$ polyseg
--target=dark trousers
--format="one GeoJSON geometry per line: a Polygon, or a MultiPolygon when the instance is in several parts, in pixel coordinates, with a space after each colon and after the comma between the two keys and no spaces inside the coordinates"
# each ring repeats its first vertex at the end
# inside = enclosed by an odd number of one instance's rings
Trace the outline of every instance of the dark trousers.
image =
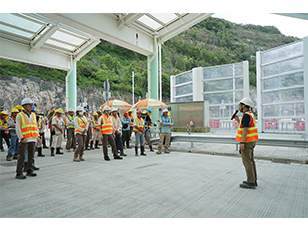
{"type": "Polygon", "coordinates": [[[117,150],[123,150],[122,139],[122,134],[120,133],[115,133],[115,141],[117,150]]]}
{"type": "Polygon", "coordinates": [[[42,143],[43,147],[46,147],[46,141],[45,136],[45,132],[41,133],[40,134],[40,138],[42,139],[42,143]]]}
{"type": "Polygon", "coordinates": [[[125,145],[124,143],[126,142],[126,146],[129,147],[130,132],[130,130],[126,130],[128,131],[122,131],[122,143],[124,147],[125,145]]]}
{"type": "Polygon", "coordinates": [[[108,156],[108,151],[107,146],[109,141],[109,143],[112,149],[112,154],[113,152],[114,157],[118,155],[117,152],[115,141],[112,134],[103,134],[103,141],[102,139],[103,147],[103,151],[104,157],[108,156]]]}
{"type": "Polygon", "coordinates": [[[35,146],[35,142],[29,142],[27,143],[19,142],[18,149],[19,156],[17,162],[17,168],[16,170],[17,174],[22,174],[23,170],[26,153],[28,150],[28,159],[26,168],[28,171],[31,170],[33,171],[34,165],[34,158],[35,146]]]}
{"type": "Polygon", "coordinates": [[[70,149],[71,148],[76,149],[76,138],[74,132],[74,128],[68,128],[67,131],[67,138],[66,149],[70,149]]]}
{"type": "Polygon", "coordinates": [[[4,139],[9,149],[10,145],[10,141],[8,133],[5,133],[4,130],[1,130],[0,133],[0,148],[3,149],[3,139],[4,139]]]}
{"type": "Polygon", "coordinates": [[[152,145],[150,138],[150,132],[148,129],[145,133],[145,139],[149,147],[153,146],[152,145]]]}
{"type": "Polygon", "coordinates": [[[92,135],[92,129],[89,129],[87,132],[86,136],[85,147],[86,148],[88,148],[90,139],[91,139],[92,135]]]}

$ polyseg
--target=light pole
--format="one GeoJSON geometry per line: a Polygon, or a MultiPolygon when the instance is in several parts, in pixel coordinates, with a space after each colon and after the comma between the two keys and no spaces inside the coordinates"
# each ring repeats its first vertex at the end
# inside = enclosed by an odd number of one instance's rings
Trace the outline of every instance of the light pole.
{"type": "Polygon", "coordinates": [[[132,71],[132,103],[134,106],[134,71],[132,71]]]}

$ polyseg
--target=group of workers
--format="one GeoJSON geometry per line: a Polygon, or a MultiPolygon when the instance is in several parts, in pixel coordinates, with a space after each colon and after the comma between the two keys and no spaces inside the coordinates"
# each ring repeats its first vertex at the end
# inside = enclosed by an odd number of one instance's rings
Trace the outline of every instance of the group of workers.
{"type": "MultiPolygon", "coordinates": [[[[77,162],[84,161],[84,150],[89,150],[88,146],[90,142],[90,149],[99,149],[98,144],[102,140],[104,160],[110,161],[107,148],[109,143],[111,147],[114,159],[123,159],[122,156],[126,156],[123,151],[126,143],[126,148],[131,148],[129,142],[132,132],[135,131],[135,155],[138,156],[138,148],[140,144],[140,155],[147,156],[144,152],[144,140],[145,138],[152,152],[153,150],[149,134],[150,128],[154,124],[151,119],[151,112],[149,109],[145,114],[141,110],[137,110],[137,117],[133,119],[131,110],[125,110],[121,119],[117,108],[110,108],[108,105],[103,108],[103,113],[99,111],[93,113],[93,120],[90,116],[87,109],[80,106],[76,107],[76,114],[71,107],[62,119],[63,110],[61,108],[53,111],[50,118],[51,146],[51,157],[56,149],[56,154],[64,154],[61,151],[62,137],[66,132],[67,136],[66,151],[69,152],[72,147],[74,154],[73,161],[77,162]],[[120,153],[118,156],[118,149],[120,153]]],[[[42,146],[47,149],[44,136],[45,125],[47,125],[47,118],[38,112],[31,99],[27,98],[22,100],[21,104],[11,109],[11,116],[2,108],[0,108],[0,147],[3,152],[3,138],[8,146],[8,152],[6,160],[17,159],[16,179],[26,179],[27,176],[36,176],[35,170],[39,170],[34,165],[34,155],[36,147],[38,151],[38,156],[44,156],[42,153],[42,146]],[[27,172],[26,176],[22,172],[27,172]]],[[[252,102],[251,98],[245,97],[239,102],[239,111],[244,114],[241,119],[235,113],[232,117],[239,123],[236,139],[239,143],[239,148],[244,166],[246,171],[247,180],[238,185],[242,188],[254,189],[258,186],[257,181],[257,173],[254,158],[254,150],[258,137],[258,133],[255,118],[251,110],[252,102]]],[[[159,120],[160,126],[160,136],[157,154],[162,154],[163,141],[165,141],[165,147],[164,152],[169,153],[168,147],[170,143],[172,120],[168,115],[168,111],[166,108],[159,120]]]]}
{"type": "MultiPolygon", "coordinates": [[[[138,150],[140,146],[140,155],[145,156],[144,139],[145,139],[151,151],[154,152],[150,138],[150,127],[157,125],[151,121],[151,110],[144,111],[138,110],[134,119],[132,110],[125,110],[122,117],[120,117],[118,108],[110,108],[108,105],[102,108],[103,113],[99,110],[93,113],[93,117],[88,113],[88,109],[81,106],[76,107],[76,112],[71,108],[67,111],[63,112],[61,108],[52,111],[48,122],[46,116],[39,112],[31,99],[27,98],[22,100],[21,104],[11,109],[11,116],[4,110],[0,112],[0,131],[1,151],[4,151],[2,140],[4,139],[8,147],[7,162],[17,158],[16,179],[26,179],[26,176],[34,176],[38,175],[33,171],[40,169],[34,166],[34,154],[36,149],[39,157],[43,157],[42,148],[47,148],[44,134],[45,132],[45,126],[49,124],[50,132],[50,153],[52,157],[56,154],[63,154],[61,146],[63,138],[66,134],[67,141],[65,150],[69,153],[72,148],[74,152],[73,161],[77,162],[84,161],[84,150],[100,149],[98,146],[101,141],[103,148],[103,156],[106,161],[110,161],[108,154],[108,147],[110,145],[114,159],[122,160],[124,156],[128,156],[124,153],[125,145],[127,149],[131,149],[129,143],[132,133],[135,132],[135,156],[139,155],[138,150]],[[27,173],[23,176],[23,171],[27,173]]],[[[161,154],[162,150],[163,142],[165,142],[165,153],[169,153],[169,146],[170,142],[172,121],[168,114],[168,110],[165,109],[159,121],[161,131],[157,154],[161,154]]]]}

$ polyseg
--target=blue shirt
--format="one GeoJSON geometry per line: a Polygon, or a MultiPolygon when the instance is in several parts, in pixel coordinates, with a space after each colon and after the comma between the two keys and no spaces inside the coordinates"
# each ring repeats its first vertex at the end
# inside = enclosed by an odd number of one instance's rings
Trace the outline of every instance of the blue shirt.
{"type": "Polygon", "coordinates": [[[130,126],[131,120],[129,117],[123,117],[121,118],[122,126],[122,131],[129,131],[130,129],[130,127],[129,124],[130,126]],[[123,125],[126,124],[129,126],[127,128],[124,128],[123,125]]]}
{"type": "Polygon", "coordinates": [[[160,122],[164,122],[163,123],[161,126],[161,133],[171,133],[171,130],[170,125],[172,125],[171,120],[171,118],[169,117],[165,118],[163,115],[161,118],[160,116],[160,122]]]}

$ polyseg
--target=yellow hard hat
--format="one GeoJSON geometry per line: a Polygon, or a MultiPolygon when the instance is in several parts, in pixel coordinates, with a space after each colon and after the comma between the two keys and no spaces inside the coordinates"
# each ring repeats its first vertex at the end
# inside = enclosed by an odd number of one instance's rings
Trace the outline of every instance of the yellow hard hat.
{"type": "Polygon", "coordinates": [[[8,113],[4,110],[5,111],[1,111],[0,114],[8,115],[8,113]]]}
{"type": "Polygon", "coordinates": [[[98,115],[98,114],[99,113],[95,112],[94,111],[93,116],[98,115]]]}
{"type": "Polygon", "coordinates": [[[58,113],[63,113],[63,112],[62,108],[57,109],[55,112],[58,113]]]}
{"type": "Polygon", "coordinates": [[[15,107],[14,107],[11,109],[11,113],[17,112],[18,114],[19,110],[15,107]]]}
{"type": "Polygon", "coordinates": [[[145,110],[141,113],[146,114],[148,112],[145,110]]]}
{"type": "Polygon", "coordinates": [[[23,106],[19,105],[18,105],[13,108],[15,108],[19,110],[24,110],[23,106]]]}

